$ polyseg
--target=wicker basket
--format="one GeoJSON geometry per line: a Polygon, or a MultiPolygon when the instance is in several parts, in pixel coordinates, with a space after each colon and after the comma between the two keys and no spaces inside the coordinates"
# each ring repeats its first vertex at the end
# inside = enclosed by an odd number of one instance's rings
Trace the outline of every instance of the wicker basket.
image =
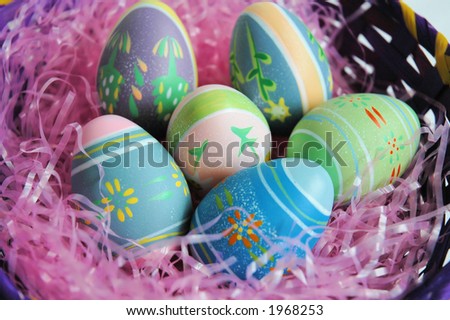
{"type": "MultiPolygon", "coordinates": [[[[344,79],[348,87],[342,88],[340,93],[353,92],[375,92],[393,95],[405,101],[416,110],[424,126],[443,129],[445,134],[428,149],[427,167],[420,178],[422,202],[426,202],[428,212],[445,207],[450,203],[450,188],[445,181],[450,172],[449,126],[447,113],[450,108],[450,48],[444,36],[438,32],[424,19],[417,15],[403,3],[395,1],[382,1],[340,0],[340,6],[336,6],[334,1],[316,0],[307,2],[313,12],[319,15],[321,24],[330,26],[330,12],[334,13],[333,17],[345,22],[345,27],[337,23],[335,28],[327,28],[322,40],[326,43],[331,65],[347,61],[349,68],[343,68],[340,74],[334,75],[344,79]],[[436,195],[430,186],[438,181],[442,186],[442,193],[436,195]],[[438,148],[447,150],[445,156],[435,154],[438,148]],[[426,122],[432,112],[434,116],[434,123],[426,122]],[[436,61],[431,63],[428,56],[433,56],[436,61]]],[[[407,291],[417,290],[408,296],[406,291],[399,296],[416,299],[440,299],[449,298],[450,267],[444,268],[444,262],[450,246],[450,222],[443,217],[434,222],[436,234],[430,237],[429,246],[425,251],[434,249],[432,255],[424,254],[428,259],[423,279],[413,281],[407,291]]],[[[27,285],[15,275],[7,256],[3,256],[0,243],[0,297],[12,299],[24,298],[20,291],[26,292],[27,285]]],[[[0,29],[13,18],[23,1],[17,0],[11,5],[0,8],[0,29]]],[[[0,159],[0,184],[4,181],[9,170],[7,161],[3,158],[6,148],[3,142],[6,137],[2,137],[0,148],[2,155],[0,159]]],[[[0,211],[5,210],[12,205],[4,198],[0,202],[0,211]]],[[[6,57],[7,44],[0,39],[3,53],[0,57],[6,57]]],[[[3,219],[0,212],[0,232],[6,225],[7,219],[3,219]]],[[[6,81],[6,74],[1,74],[0,84],[6,81]]],[[[53,2],[48,1],[49,11],[53,2]]],[[[421,212],[424,216],[427,212],[421,212]]]]}

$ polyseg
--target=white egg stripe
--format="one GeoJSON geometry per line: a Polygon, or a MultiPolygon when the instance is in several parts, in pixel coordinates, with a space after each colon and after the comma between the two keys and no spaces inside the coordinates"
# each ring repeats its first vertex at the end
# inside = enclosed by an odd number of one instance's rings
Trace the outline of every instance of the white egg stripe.
{"type": "Polygon", "coordinates": [[[343,178],[341,168],[334,156],[333,152],[332,151],[326,142],[318,135],[312,131],[307,129],[297,129],[292,132],[291,137],[292,137],[297,134],[304,133],[305,133],[312,136],[316,139],[320,141],[326,148],[327,151],[333,156],[332,160],[335,164],[335,167],[339,170],[337,170],[339,182],[339,188],[338,195],[336,196],[341,196],[343,191],[343,178]]]}
{"type": "MultiPolygon", "coordinates": [[[[308,97],[303,78],[299,73],[296,67],[296,65],[292,60],[291,55],[287,54],[285,57],[289,67],[297,83],[297,86],[300,94],[300,98],[302,102],[302,112],[306,113],[309,104],[308,97]]],[[[285,52],[289,52],[285,45],[282,43],[270,28],[270,26],[262,19],[258,16],[249,12],[244,13],[249,16],[263,29],[268,33],[271,39],[273,39],[274,43],[278,49],[281,53],[285,52]]]]}
{"type": "MultiPolygon", "coordinates": [[[[303,45],[303,47],[307,50],[310,55],[312,61],[316,70],[319,75],[320,82],[323,89],[322,91],[321,89],[323,96],[323,101],[327,101],[328,100],[326,87],[327,88],[326,82],[324,76],[324,75],[321,71],[320,65],[319,64],[315,58],[316,54],[313,52],[311,47],[301,32],[299,31],[297,26],[290,16],[283,10],[281,8],[277,8],[280,12],[286,19],[303,45]]],[[[303,113],[307,113],[309,105],[308,107],[307,104],[303,109],[303,113]]]]}
{"type": "Polygon", "coordinates": [[[247,97],[239,91],[227,86],[218,84],[209,84],[211,85],[206,85],[199,87],[194,91],[187,94],[180,102],[172,114],[168,126],[170,129],[178,115],[187,103],[195,99],[196,97],[208,92],[218,90],[222,90],[231,91],[235,93],[241,94],[243,96],[247,99],[249,98],[247,97]]]}
{"type": "Polygon", "coordinates": [[[360,136],[355,128],[342,116],[338,113],[328,108],[320,107],[316,107],[314,110],[320,111],[319,110],[327,112],[332,114],[338,118],[347,125],[356,137],[366,158],[367,164],[369,168],[370,178],[369,190],[373,190],[374,182],[374,167],[375,166],[371,165],[372,161],[370,155],[370,154],[364,142],[360,136]]]}
{"type": "MultiPolygon", "coordinates": [[[[190,218],[188,217],[176,223],[170,225],[154,233],[150,234],[138,239],[131,239],[135,242],[138,243],[146,239],[158,237],[158,236],[163,235],[172,229],[180,226],[189,222],[190,218]]],[[[128,248],[130,245],[130,243],[128,243],[121,246],[123,248],[128,248]]],[[[117,235],[115,236],[119,237],[121,236],[117,235]]]]}
{"type": "MultiPolygon", "coordinates": [[[[405,120],[403,114],[397,109],[398,107],[394,105],[390,98],[381,96],[382,95],[377,95],[378,98],[384,102],[391,106],[391,110],[396,114],[397,118],[402,125],[402,126],[404,130],[407,134],[410,130],[405,122],[405,120]]],[[[409,147],[410,153],[410,158],[412,159],[414,155],[413,144],[414,143],[410,143],[409,147]]]]}
{"type": "MultiPolygon", "coordinates": [[[[123,147],[113,151],[108,154],[101,155],[94,158],[89,157],[89,160],[78,166],[73,169],[72,170],[71,175],[72,177],[81,172],[93,166],[99,165],[103,162],[110,159],[112,155],[122,155],[125,153],[125,149],[130,149],[130,146],[125,147],[127,148],[123,147]]],[[[141,140],[138,142],[144,145],[145,144],[151,144],[156,142],[156,141],[153,137],[148,139],[141,140]]]]}
{"type": "MultiPolygon", "coordinates": [[[[237,113],[249,115],[255,116],[254,115],[253,113],[249,111],[236,109],[228,108],[229,109],[221,110],[217,111],[208,115],[200,120],[192,124],[190,127],[180,139],[176,146],[174,147],[176,151],[177,149],[178,143],[184,141],[186,137],[188,137],[194,131],[196,127],[200,126],[203,123],[209,120],[214,117],[225,114],[230,113],[237,113]]],[[[260,118],[256,116],[253,118],[258,119],[258,122],[268,129],[269,134],[270,130],[267,124],[260,118]]],[[[178,155],[177,150],[174,154],[178,155]]]]}
{"type": "Polygon", "coordinates": [[[404,102],[400,100],[400,101],[404,106],[405,104],[405,110],[410,116],[412,121],[413,118],[414,120],[414,122],[413,123],[420,127],[420,120],[419,120],[417,115],[409,105],[404,102]]]}
{"type": "MultiPolygon", "coordinates": [[[[330,216],[331,212],[328,210],[320,203],[309,193],[304,190],[295,180],[292,176],[290,172],[285,168],[287,167],[283,166],[283,170],[287,177],[290,182],[294,185],[297,190],[299,190],[308,201],[313,204],[313,205],[319,212],[325,216],[330,216]]],[[[284,158],[284,162],[286,162],[284,158]]]]}
{"type": "Polygon", "coordinates": [[[312,232],[311,227],[306,226],[301,219],[298,218],[297,215],[284,205],[282,201],[278,198],[269,185],[263,174],[260,166],[257,167],[258,175],[260,178],[262,183],[266,190],[273,199],[284,211],[295,223],[310,235],[314,237],[319,237],[319,235],[313,231],[312,232]]]}
{"type": "MultiPolygon", "coordinates": [[[[120,137],[121,136],[126,136],[124,135],[128,134],[131,136],[135,134],[140,132],[142,133],[146,133],[142,128],[138,126],[133,124],[123,129],[116,131],[113,132],[113,135],[110,133],[101,136],[93,140],[89,141],[89,143],[85,145],[83,145],[83,149],[86,150],[99,143],[106,138],[108,138],[108,140],[113,140],[120,137]]],[[[158,141],[147,133],[149,138],[153,138],[154,142],[158,141]]]]}

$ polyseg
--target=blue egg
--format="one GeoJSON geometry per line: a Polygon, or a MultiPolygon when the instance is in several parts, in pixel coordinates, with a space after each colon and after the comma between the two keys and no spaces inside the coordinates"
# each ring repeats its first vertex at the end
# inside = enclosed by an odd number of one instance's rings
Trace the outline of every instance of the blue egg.
{"type": "Polygon", "coordinates": [[[114,115],[104,115],[89,122],[82,129],[82,143],[84,151],[75,151],[72,164],[72,192],[83,195],[100,208],[92,214],[91,220],[84,222],[88,224],[96,218],[109,227],[107,230],[109,238],[122,247],[133,252],[145,253],[139,247],[144,247],[173,237],[183,235],[188,231],[192,212],[191,196],[184,176],[168,152],[157,140],[136,124],[122,117],[114,115]]]}
{"type": "Polygon", "coordinates": [[[224,261],[235,261],[230,265],[224,263],[224,271],[234,274],[242,279],[247,279],[247,269],[251,264],[254,269],[253,276],[260,279],[277,267],[277,261],[288,254],[301,258],[305,256],[304,246],[313,247],[320,237],[329,219],[333,203],[334,191],[331,179],[326,171],[315,163],[306,160],[278,159],[239,172],[229,177],[209,192],[199,205],[194,214],[191,226],[191,234],[218,235],[219,239],[208,241],[192,245],[192,252],[198,259],[207,264],[224,261]],[[286,239],[298,239],[301,245],[293,246],[286,239]],[[273,245],[282,249],[271,255],[273,245]]]}
{"type": "Polygon", "coordinates": [[[303,115],[309,110],[317,106],[331,97],[333,84],[329,63],[324,51],[307,26],[293,13],[274,3],[268,2],[260,2],[249,5],[241,14],[234,27],[230,49],[230,73],[232,85],[252,100],[261,110],[269,123],[273,135],[288,135],[303,115]]]}

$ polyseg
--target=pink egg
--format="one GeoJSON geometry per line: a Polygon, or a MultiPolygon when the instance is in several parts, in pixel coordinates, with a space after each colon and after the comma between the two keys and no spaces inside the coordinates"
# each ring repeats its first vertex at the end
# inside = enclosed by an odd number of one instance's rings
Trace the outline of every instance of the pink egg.
{"type": "Polygon", "coordinates": [[[191,185],[200,195],[204,194],[224,178],[244,168],[251,167],[265,161],[270,158],[271,136],[268,124],[264,116],[254,103],[243,94],[232,88],[221,85],[208,85],[199,88],[187,96],[176,109],[169,123],[168,133],[167,137],[170,144],[170,151],[191,185]]]}

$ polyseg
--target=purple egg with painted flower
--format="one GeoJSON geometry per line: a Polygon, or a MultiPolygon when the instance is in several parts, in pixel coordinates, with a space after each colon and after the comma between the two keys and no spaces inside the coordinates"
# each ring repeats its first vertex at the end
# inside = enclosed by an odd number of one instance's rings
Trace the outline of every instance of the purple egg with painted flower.
{"type": "Polygon", "coordinates": [[[98,68],[97,83],[98,94],[106,113],[119,115],[129,119],[141,126],[153,136],[160,139],[165,135],[169,119],[173,111],[184,96],[197,87],[197,69],[194,52],[187,32],[182,22],[173,10],[163,2],[150,0],[133,5],[122,17],[113,30],[102,53],[98,68]]]}

